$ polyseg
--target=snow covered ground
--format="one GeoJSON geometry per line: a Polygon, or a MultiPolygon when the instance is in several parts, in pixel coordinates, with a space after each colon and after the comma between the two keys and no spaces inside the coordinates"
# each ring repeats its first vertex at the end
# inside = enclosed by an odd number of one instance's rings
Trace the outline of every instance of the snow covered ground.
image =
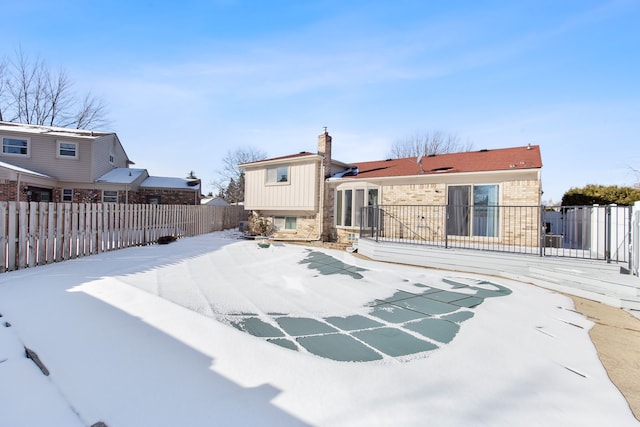
{"type": "MultiPolygon", "coordinates": [[[[279,317],[315,319],[319,321],[351,316],[371,317],[373,302],[388,299],[400,292],[415,292],[417,285],[452,290],[443,279],[479,284],[484,277],[365,261],[345,252],[313,248],[313,254],[323,253],[347,265],[356,266],[357,274],[333,274],[309,267],[310,248],[282,243],[263,250],[254,242],[236,240],[233,233],[221,232],[161,245],[125,249],[94,256],[0,275],[0,426],[88,426],[101,421],[110,427],[200,425],[322,425],[326,426],[419,425],[473,426],[602,425],[630,426],[638,424],[617,388],[611,383],[587,334],[592,324],[574,310],[570,299],[529,285],[493,277],[488,280],[511,291],[466,310],[474,315],[460,323],[456,337],[432,350],[395,357],[381,352],[379,360],[364,362],[337,361],[311,353],[302,345],[293,351],[232,326],[249,317],[274,326],[279,317]],[[25,346],[35,351],[51,375],[45,376],[25,354],[25,346]]],[[[297,344],[296,337],[285,335],[285,339],[297,344]]],[[[458,291],[474,293],[474,287],[458,291]]]]}

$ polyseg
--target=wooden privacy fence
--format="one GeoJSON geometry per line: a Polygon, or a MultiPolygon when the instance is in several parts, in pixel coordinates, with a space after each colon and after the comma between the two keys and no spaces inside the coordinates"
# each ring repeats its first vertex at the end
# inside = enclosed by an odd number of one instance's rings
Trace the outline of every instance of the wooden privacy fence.
{"type": "Polygon", "coordinates": [[[155,205],[139,204],[84,203],[0,202],[0,272],[46,264],[128,247],[152,243],[162,236],[192,236],[236,227],[245,214],[242,206],[155,205]]]}

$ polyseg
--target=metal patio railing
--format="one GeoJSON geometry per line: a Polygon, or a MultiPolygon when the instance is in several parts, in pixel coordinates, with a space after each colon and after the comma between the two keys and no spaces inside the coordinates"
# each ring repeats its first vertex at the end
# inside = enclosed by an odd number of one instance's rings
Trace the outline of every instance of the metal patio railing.
{"type": "Polygon", "coordinates": [[[457,248],[541,255],[605,260],[609,262],[630,262],[630,235],[631,207],[611,206],[549,207],[541,206],[406,205],[381,205],[361,208],[360,237],[383,242],[409,243],[447,248],[457,248]]]}

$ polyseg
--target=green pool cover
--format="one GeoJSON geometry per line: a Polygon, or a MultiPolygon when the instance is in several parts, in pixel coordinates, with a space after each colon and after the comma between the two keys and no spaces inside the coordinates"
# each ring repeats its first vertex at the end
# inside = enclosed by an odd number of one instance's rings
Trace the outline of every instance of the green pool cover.
{"type": "MultiPolygon", "coordinates": [[[[304,351],[336,361],[361,362],[378,360],[390,357],[405,357],[433,350],[452,341],[460,329],[461,323],[472,318],[474,314],[473,310],[487,298],[505,296],[512,292],[507,288],[490,282],[465,279],[445,278],[442,282],[454,290],[445,290],[426,284],[414,283],[415,292],[399,290],[388,298],[373,301],[365,306],[368,310],[367,314],[356,314],[344,317],[333,316],[319,319],[293,316],[282,313],[273,313],[265,315],[250,314],[229,316],[228,322],[238,329],[277,345],[296,351],[304,351]]],[[[322,275],[345,275],[362,280],[365,269],[349,265],[322,252],[310,251],[306,259],[300,262],[322,275]]]]}

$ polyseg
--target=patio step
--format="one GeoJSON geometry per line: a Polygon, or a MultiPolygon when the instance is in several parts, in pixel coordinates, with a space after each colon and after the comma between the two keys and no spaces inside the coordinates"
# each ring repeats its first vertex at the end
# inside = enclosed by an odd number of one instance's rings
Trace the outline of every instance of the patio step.
{"type": "Polygon", "coordinates": [[[379,261],[402,263],[440,269],[473,273],[497,275],[516,280],[533,284],[545,288],[601,302],[616,307],[640,311],[640,277],[620,273],[623,269],[620,264],[594,260],[542,257],[532,255],[447,249],[401,244],[378,243],[362,239],[359,243],[359,253],[379,261]]]}
{"type": "Polygon", "coordinates": [[[640,310],[640,297],[629,295],[620,294],[612,290],[597,286],[592,286],[575,281],[555,279],[551,278],[547,275],[530,273],[525,274],[510,272],[502,272],[501,276],[531,284],[544,288],[604,303],[613,307],[636,310],[640,310]]]}
{"type": "Polygon", "coordinates": [[[610,292],[616,295],[623,296],[637,297],[640,296],[639,290],[640,280],[634,277],[634,284],[624,280],[624,276],[619,273],[598,271],[597,272],[574,269],[575,268],[565,268],[561,270],[556,268],[545,268],[537,266],[538,267],[529,267],[530,273],[535,276],[544,277],[548,280],[563,282],[593,290],[597,292],[608,293],[610,292]]]}

